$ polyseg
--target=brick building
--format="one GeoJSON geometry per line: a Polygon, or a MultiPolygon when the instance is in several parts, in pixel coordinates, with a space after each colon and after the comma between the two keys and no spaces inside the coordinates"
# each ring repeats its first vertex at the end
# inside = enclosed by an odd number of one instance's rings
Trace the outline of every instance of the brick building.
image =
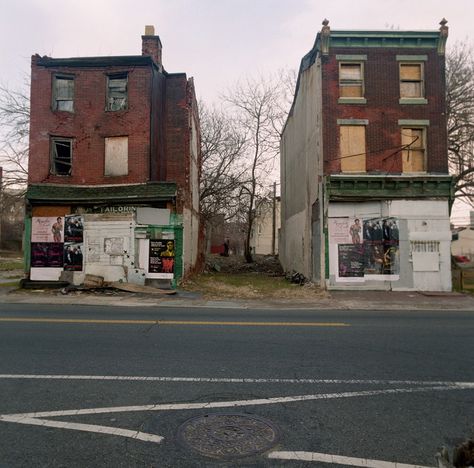
{"type": "Polygon", "coordinates": [[[425,290],[451,290],[449,213],[453,195],[451,179],[448,174],[445,102],[445,48],[448,32],[445,19],[438,31],[332,31],[325,19],[312,49],[302,60],[293,105],[286,123],[281,142],[282,218],[280,257],[285,270],[295,270],[328,288],[351,288],[425,290]]]}
{"type": "Polygon", "coordinates": [[[147,279],[159,279],[174,282],[194,268],[198,263],[199,214],[200,131],[193,80],[182,73],[167,73],[162,66],[162,45],[152,26],[147,26],[142,41],[142,55],[130,56],[64,58],[32,56],[31,68],[31,101],[30,148],[26,224],[27,237],[26,262],[32,280],[53,280],[65,279],[80,284],[87,273],[103,276],[106,281],[124,281],[142,283],[147,279]]]}

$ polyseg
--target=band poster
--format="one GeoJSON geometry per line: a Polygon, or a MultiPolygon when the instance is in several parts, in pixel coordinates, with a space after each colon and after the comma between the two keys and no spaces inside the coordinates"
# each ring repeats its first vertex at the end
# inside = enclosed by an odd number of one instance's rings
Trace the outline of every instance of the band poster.
{"type": "Polygon", "coordinates": [[[69,215],[65,216],[64,249],[64,271],[83,271],[83,217],[79,215],[69,215]]]}
{"type": "Polygon", "coordinates": [[[387,275],[396,276],[400,275],[399,250],[399,228],[398,219],[393,217],[381,218],[383,217],[365,219],[359,218],[330,218],[329,223],[329,240],[331,244],[337,244],[338,260],[338,277],[343,278],[360,278],[371,277],[375,279],[384,279],[387,275]],[[374,277],[382,274],[381,278],[374,277]]]}
{"type": "Polygon", "coordinates": [[[149,262],[148,269],[149,273],[160,274],[160,277],[172,279],[174,275],[175,255],[175,239],[156,239],[158,240],[149,239],[149,262]]]}

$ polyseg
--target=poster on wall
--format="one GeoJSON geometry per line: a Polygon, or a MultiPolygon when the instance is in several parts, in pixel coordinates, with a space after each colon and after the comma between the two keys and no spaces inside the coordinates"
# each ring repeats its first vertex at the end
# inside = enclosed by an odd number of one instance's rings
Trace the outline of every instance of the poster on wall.
{"type": "Polygon", "coordinates": [[[38,242],[31,242],[31,267],[36,268],[63,268],[63,243],[38,242]]]}
{"type": "Polygon", "coordinates": [[[331,218],[328,223],[330,244],[337,244],[337,256],[338,278],[361,278],[381,280],[388,279],[389,274],[391,280],[398,279],[400,271],[399,250],[399,222],[397,218],[391,217],[379,217],[370,219],[352,218],[331,218]]]}
{"type": "Polygon", "coordinates": [[[361,244],[338,244],[338,259],[339,277],[348,278],[346,277],[356,278],[363,277],[365,268],[364,257],[364,246],[361,244]]]}
{"type": "Polygon", "coordinates": [[[64,244],[64,271],[82,271],[83,267],[83,253],[82,251],[83,247],[83,243],[78,243],[68,242],[64,244]]]}
{"type": "Polygon", "coordinates": [[[65,216],[64,237],[64,242],[83,242],[83,217],[79,215],[71,215],[65,216]]]}
{"type": "Polygon", "coordinates": [[[38,243],[60,243],[64,242],[64,228],[63,217],[33,217],[32,221],[31,242],[38,243]]]}
{"type": "Polygon", "coordinates": [[[399,232],[398,219],[393,218],[375,218],[364,220],[363,227],[363,233],[365,252],[365,261],[366,265],[365,270],[365,275],[399,275],[400,266],[399,261],[399,232]]]}
{"type": "Polygon", "coordinates": [[[175,241],[172,239],[159,239],[157,240],[149,239],[149,259],[148,272],[150,273],[163,275],[162,278],[173,278],[175,261],[175,241]]]}

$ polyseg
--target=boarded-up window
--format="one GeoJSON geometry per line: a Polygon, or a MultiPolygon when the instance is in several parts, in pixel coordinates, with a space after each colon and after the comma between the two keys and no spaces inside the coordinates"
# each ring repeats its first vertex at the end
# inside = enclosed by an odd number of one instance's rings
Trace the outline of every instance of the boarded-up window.
{"type": "Polygon", "coordinates": [[[339,81],[340,97],[364,97],[363,67],[363,63],[339,63],[339,81]]]}
{"type": "Polygon", "coordinates": [[[419,172],[426,172],[426,160],[425,156],[426,152],[425,145],[425,130],[422,128],[401,128],[401,137],[403,149],[402,154],[402,169],[404,173],[419,172]]]}
{"type": "Polygon", "coordinates": [[[53,110],[72,112],[74,111],[73,105],[74,99],[74,78],[71,76],[54,76],[53,81],[53,110]]]}
{"type": "Polygon", "coordinates": [[[365,126],[357,125],[340,125],[340,148],[341,172],[366,172],[366,158],[365,135],[365,126]]]}
{"type": "Polygon", "coordinates": [[[53,137],[51,140],[51,173],[58,175],[70,175],[72,170],[72,139],[68,138],[64,138],[53,137]]]}
{"type": "Polygon", "coordinates": [[[116,75],[108,76],[107,89],[107,111],[115,111],[127,109],[128,104],[127,93],[127,84],[128,80],[126,74],[116,75]]]}
{"type": "Polygon", "coordinates": [[[408,64],[400,64],[400,98],[420,98],[424,97],[423,74],[423,64],[419,63],[412,63],[408,64]]]}
{"type": "Polygon", "coordinates": [[[105,176],[120,176],[128,174],[128,137],[122,137],[113,137],[105,138],[105,168],[104,172],[105,176]]]}

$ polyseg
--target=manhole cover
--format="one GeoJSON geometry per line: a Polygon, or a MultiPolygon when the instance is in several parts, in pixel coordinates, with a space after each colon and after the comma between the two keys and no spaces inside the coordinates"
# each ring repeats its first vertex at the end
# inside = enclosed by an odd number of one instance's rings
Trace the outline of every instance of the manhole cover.
{"type": "Polygon", "coordinates": [[[277,443],[279,437],[277,428],[271,423],[263,418],[241,414],[207,414],[189,420],[182,424],[178,430],[178,439],[183,446],[190,448],[205,456],[224,459],[240,458],[267,451],[277,443]]]}

